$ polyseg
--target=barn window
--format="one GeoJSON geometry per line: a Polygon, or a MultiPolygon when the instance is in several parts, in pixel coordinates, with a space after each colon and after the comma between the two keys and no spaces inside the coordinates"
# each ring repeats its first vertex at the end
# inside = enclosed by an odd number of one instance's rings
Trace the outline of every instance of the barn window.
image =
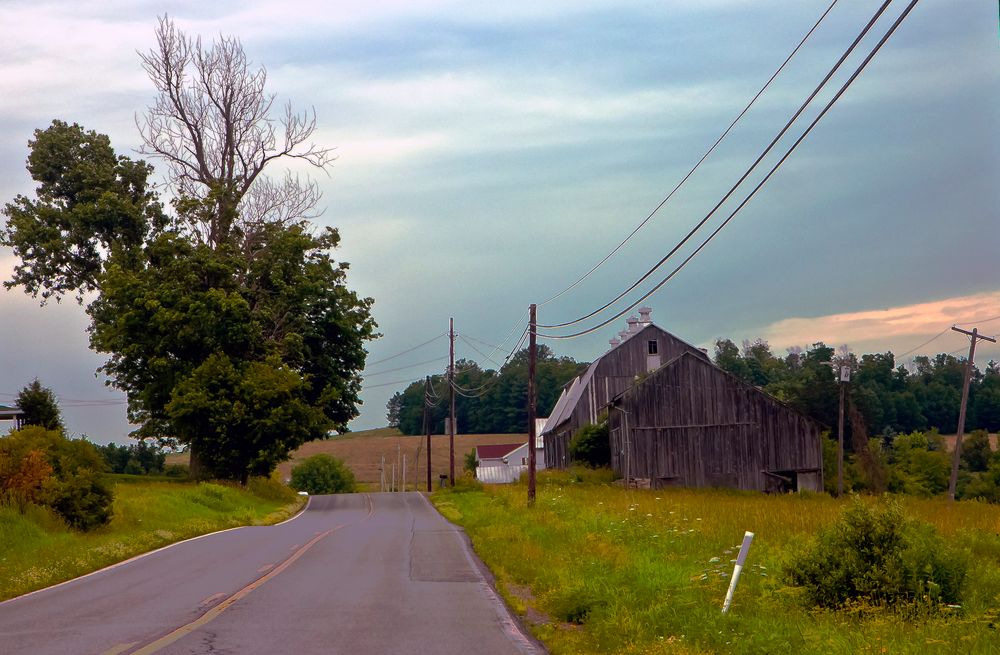
{"type": "Polygon", "coordinates": [[[522,458],[522,465],[527,465],[527,459],[523,457],[522,458]]]}
{"type": "Polygon", "coordinates": [[[649,340],[648,343],[648,354],[653,355],[658,354],[658,342],[655,340],[649,340]]]}

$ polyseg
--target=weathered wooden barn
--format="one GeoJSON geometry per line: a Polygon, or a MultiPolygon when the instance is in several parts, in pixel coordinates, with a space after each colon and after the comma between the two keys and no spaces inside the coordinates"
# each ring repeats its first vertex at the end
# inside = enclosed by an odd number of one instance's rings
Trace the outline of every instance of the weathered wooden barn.
{"type": "Polygon", "coordinates": [[[823,490],[820,425],[785,405],[770,395],[717,367],[705,357],[683,352],[620,393],[610,402],[609,423],[613,469],[628,479],[649,479],[651,486],[726,487],[765,491],[823,490]]]}
{"type": "Polygon", "coordinates": [[[644,307],[639,310],[641,316],[628,318],[628,329],[619,333],[619,337],[610,341],[611,349],[592,363],[586,371],[566,384],[540,434],[544,442],[545,455],[548,466],[564,468],[569,465],[568,445],[572,436],[583,425],[596,422],[605,411],[610,401],[634,384],[636,378],[659,368],[661,364],[685,353],[708,362],[708,357],[705,352],[658,327],[650,319],[651,309],[644,307]]]}

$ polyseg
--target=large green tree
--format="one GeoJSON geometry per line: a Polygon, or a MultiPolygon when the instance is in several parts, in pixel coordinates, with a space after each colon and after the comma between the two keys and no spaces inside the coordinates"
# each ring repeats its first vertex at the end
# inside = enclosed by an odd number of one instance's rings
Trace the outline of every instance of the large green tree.
{"type": "Polygon", "coordinates": [[[365,341],[376,337],[370,299],[360,297],[346,286],[347,265],[331,258],[340,240],[336,229],[315,230],[307,220],[320,196],[314,184],[286,176],[281,183],[266,178],[263,170],[280,158],[296,157],[323,168],[330,152],[308,143],[316,123],[286,111],[282,139],[268,113],[274,97],[264,92],[265,71],[250,67],[237,40],[226,39],[207,47],[176,30],[165,18],[156,32],[158,46],[142,59],[160,95],[140,124],[146,151],[166,161],[174,198],[172,215],[166,216],[147,181],[150,166],[115,155],[107,137],[59,121],[34,135],[28,169],[40,185],[35,201],[20,196],[3,210],[9,220],[1,238],[22,260],[10,282],[43,299],[71,292],[88,301],[92,348],[109,356],[103,369],[111,384],[127,393],[129,420],[139,426],[136,436],[178,441],[191,447],[193,472],[244,480],[250,475],[266,474],[303,442],[347,429],[347,422],[357,415],[365,341]],[[34,246],[43,235],[45,248],[34,246]]]}

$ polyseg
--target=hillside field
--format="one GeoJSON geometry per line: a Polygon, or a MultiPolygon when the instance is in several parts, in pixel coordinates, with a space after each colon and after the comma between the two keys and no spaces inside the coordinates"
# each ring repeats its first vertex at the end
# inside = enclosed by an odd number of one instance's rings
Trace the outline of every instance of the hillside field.
{"type": "MultiPolygon", "coordinates": [[[[426,479],[426,452],[424,448],[426,441],[424,436],[404,436],[397,430],[390,428],[354,432],[326,440],[306,443],[294,453],[291,460],[277,467],[282,480],[288,479],[295,464],[305,458],[316,454],[325,453],[343,460],[352,471],[359,483],[378,490],[380,458],[385,456],[387,481],[391,476],[391,467],[399,454],[400,463],[405,453],[407,462],[407,487],[412,489],[415,480],[423,490],[426,479]],[[418,465],[415,471],[414,462],[418,465]]],[[[476,446],[494,444],[518,444],[526,441],[526,434],[498,434],[494,435],[456,435],[455,443],[456,477],[461,475],[465,455],[476,446]]],[[[438,474],[448,474],[449,464],[448,435],[433,435],[431,448],[432,460],[432,478],[436,487],[438,483],[438,474]]],[[[188,454],[182,453],[167,456],[167,464],[188,464],[188,454]]]]}

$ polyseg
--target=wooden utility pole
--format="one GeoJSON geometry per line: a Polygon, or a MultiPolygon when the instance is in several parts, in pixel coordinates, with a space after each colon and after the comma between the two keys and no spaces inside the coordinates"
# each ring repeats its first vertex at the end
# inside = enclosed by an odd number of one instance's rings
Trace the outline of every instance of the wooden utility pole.
{"type": "Polygon", "coordinates": [[[952,326],[952,330],[965,334],[971,337],[970,349],[965,371],[956,439],[954,448],[951,474],[949,486],[949,501],[954,501],[956,489],[961,450],[964,434],[964,429],[969,392],[977,340],[984,340],[996,343],[996,338],[978,335],[978,328],[974,328],[971,332],[952,326]]]}
{"type": "Polygon", "coordinates": [[[450,340],[450,361],[448,373],[450,404],[449,437],[449,485],[454,488],[455,480],[455,452],[454,447],[456,426],[455,415],[455,400],[454,375],[455,371],[454,354],[454,343],[455,339],[454,328],[454,319],[450,318],[449,336],[450,340]]]}
{"type": "Polygon", "coordinates": [[[425,381],[424,414],[424,431],[426,435],[426,462],[427,466],[426,477],[427,493],[433,492],[432,486],[431,463],[431,431],[429,417],[429,408],[431,400],[430,395],[430,391],[431,385],[430,380],[430,376],[426,376],[425,381]]]}
{"type": "Polygon", "coordinates": [[[533,506],[536,496],[536,391],[535,387],[536,367],[536,305],[531,303],[529,315],[529,353],[528,376],[528,491],[528,504],[533,506]]]}
{"type": "Polygon", "coordinates": [[[844,450],[844,427],[845,395],[846,385],[850,378],[850,367],[840,365],[838,378],[839,396],[838,435],[837,492],[838,498],[843,496],[843,472],[844,450]]]}

